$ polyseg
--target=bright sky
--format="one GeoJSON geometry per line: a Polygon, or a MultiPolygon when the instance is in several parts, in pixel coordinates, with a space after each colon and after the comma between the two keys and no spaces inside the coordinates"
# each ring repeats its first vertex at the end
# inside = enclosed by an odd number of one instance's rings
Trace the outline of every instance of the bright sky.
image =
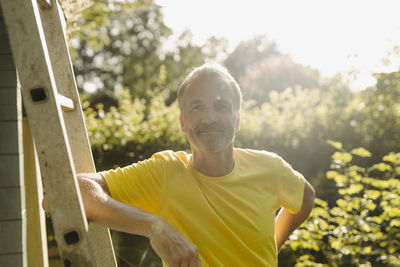
{"type": "Polygon", "coordinates": [[[400,56],[395,57],[390,66],[385,66],[382,60],[395,45],[400,46],[400,0],[304,0],[300,1],[278,0],[248,0],[244,1],[220,0],[160,0],[156,2],[164,7],[165,23],[178,35],[186,28],[192,32],[196,43],[201,44],[209,37],[213,35],[227,38],[232,48],[242,40],[251,39],[254,35],[263,34],[276,42],[281,52],[289,54],[297,62],[316,68],[326,77],[338,72],[345,72],[355,68],[358,73],[358,79],[351,85],[355,89],[361,89],[375,81],[370,75],[372,73],[398,70],[400,65],[400,56]]]}

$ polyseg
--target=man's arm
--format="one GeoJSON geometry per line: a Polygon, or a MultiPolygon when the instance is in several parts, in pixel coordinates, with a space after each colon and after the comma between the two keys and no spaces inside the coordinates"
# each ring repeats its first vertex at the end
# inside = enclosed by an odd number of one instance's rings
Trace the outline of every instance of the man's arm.
{"type": "Polygon", "coordinates": [[[275,238],[278,250],[279,251],[281,247],[288,238],[290,234],[302,224],[306,220],[310,213],[314,205],[315,192],[312,186],[306,181],[305,182],[303,201],[302,206],[299,212],[295,214],[291,213],[284,208],[282,208],[275,219],[275,238]]]}
{"type": "MultiPolygon", "coordinates": [[[[120,231],[148,237],[153,248],[158,255],[164,260],[168,267],[183,266],[201,266],[197,247],[186,238],[159,217],[135,207],[120,202],[114,199],[110,196],[110,192],[104,178],[98,173],[89,173],[87,174],[78,174],[78,180],[87,218],[92,222],[104,225],[110,228],[120,231]]],[[[44,209],[48,211],[47,199],[44,197],[43,204],[44,209]]]]}

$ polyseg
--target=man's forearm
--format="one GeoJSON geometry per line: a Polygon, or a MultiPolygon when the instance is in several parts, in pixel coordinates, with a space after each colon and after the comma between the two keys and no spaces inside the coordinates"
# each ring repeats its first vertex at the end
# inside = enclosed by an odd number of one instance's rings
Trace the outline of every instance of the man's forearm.
{"type": "Polygon", "coordinates": [[[290,213],[290,212],[283,208],[281,210],[278,214],[275,220],[275,238],[277,247],[279,252],[281,247],[288,238],[292,232],[300,226],[308,217],[314,205],[315,192],[311,186],[308,182],[306,182],[302,206],[299,212],[295,214],[290,213]]]}
{"type": "Polygon", "coordinates": [[[165,262],[169,266],[201,266],[198,248],[185,237],[158,216],[146,212],[140,209],[117,201],[110,196],[106,185],[103,178],[96,176],[91,178],[80,175],[78,177],[84,204],[87,214],[88,219],[96,223],[102,224],[116,230],[148,237],[154,250],[165,262]]]}
{"type": "MultiPolygon", "coordinates": [[[[104,225],[110,228],[121,231],[144,236],[149,236],[151,230],[151,226],[161,219],[154,215],[146,212],[137,208],[117,201],[110,196],[105,184],[100,182],[102,178],[100,174],[95,173],[91,174],[78,174],[78,180],[87,219],[93,222],[104,225]]],[[[43,208],[47,211],[49,211],[49,205],[46,196],[44,196],[42,203],[43,208]]]]}
{"type": "MultiPolygon", "coordinates": [[[[135,207],[120,202],[112,198],[105,182],[101,175],[96,173],[90,174],[79,174],[78,179],[83,202],[88,220],[101,224],[113,229],[134,234],[148,237],[154,250],[164,261],[169,266],[194,266],[199,267],[201,264],[197,246],[192,243],[184,236],[159,217],[135,207]]],[[[48,211],[49,208],[45,197],[42,204],[44,209],[48,211]]]]}
{"type": "Polygon", "coordinates": [[[140,209],[120,202],[114,199],[95,181],[90,178],[86,178],[81,175],[78,178],[82,197],[85,208],[86,215],[89,221],[104,225],[112,229],[148,237],[151,230],[151,226],[159,220],[161,220],[157,216],[144,211],[140,209]]]}

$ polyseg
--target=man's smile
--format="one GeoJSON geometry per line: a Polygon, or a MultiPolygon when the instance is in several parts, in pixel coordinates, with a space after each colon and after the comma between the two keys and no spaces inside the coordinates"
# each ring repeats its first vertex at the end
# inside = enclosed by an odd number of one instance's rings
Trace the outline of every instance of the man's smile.
{"type": "Polygon", "coordinates": [[[195,130],[196,133],[199,134],[208,134],[221,133],[223,132],[223,128],[221,125],[214,123],[215,124],[205,125],[203,124],[198,126],[195,130]]]}

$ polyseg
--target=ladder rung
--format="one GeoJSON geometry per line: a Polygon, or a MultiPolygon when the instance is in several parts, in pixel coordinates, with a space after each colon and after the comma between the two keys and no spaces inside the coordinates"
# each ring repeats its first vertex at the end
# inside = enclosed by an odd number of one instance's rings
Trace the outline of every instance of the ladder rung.
{"type": "Polygon", "coordinates": [[[64,111],[71,111],[75,109],[75,107],[74,103],[71,99],[64,96],[60,94],[57,94],[57,100],[64,111]]]}

